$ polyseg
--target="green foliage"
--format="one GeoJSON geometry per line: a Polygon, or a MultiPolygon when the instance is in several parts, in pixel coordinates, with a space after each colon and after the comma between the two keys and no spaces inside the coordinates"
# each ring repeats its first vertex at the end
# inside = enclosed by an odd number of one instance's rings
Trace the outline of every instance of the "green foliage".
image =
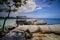
{"type": "Polygon", "coordinates": [[[0,0],[0,4],[6,3],[8,1],[6,0],[0,0]]]}
{"type": "Polygon", "coordinates": [[[2,32],[2,28],[0,28],[0,34],[2,32]]]}
{"type": "MultiPolygon", "coordinates": [[[[24,5],[22,4],[22,0],[13,0],[13,1],[15,4],[12,5],[15,6],[16,8],[21,7],[21,5],[24,5]]],[[[7,5],[9,7],[10,2],[8,2],[8,0],[2,0],[0,2],[1,5],[4,5],[4,4],[7,5]],[[5,3],[3,4],[3,3],[5,3]]],[[[8,9],[5,10],[4,9],[0,9],[0,12],[5,11],[5,12],[9,12],[9,10],[8,9]]],[[[26,1],[28,1],[28,0],[25,0],[23,1],[24,4],[28,3],[26,1]]],[[[15,12],[16,10],[14,9],[14,11],[12,10],[11,11],[15,12]]],[[[12,6],[11,7],[12,7],[12,6]]]]}
{"type": "Polygon", "coordinates": [[[5,10],[5,12],[9,12],[11,10],[5,10]]]}
{"type": "Polygon", "coordinates": [[[0,9],[0,13],[1,12],[4,10],[0,9]]]}
{"type": "Polygon", "coordinates": [[[2,4],[4,3],[0,1],[0,4],[2,4]]]}
{"type": "Polygon", "coordinates": [[[5,12],[10,12],[8,11],[14,12],[18,11],[15,9],[13,10],[5,10],[5,12]]]}
{"type": "Polygon", "coordinates": [[[26,1],[22,2],[25,4],[26,4],[26,1]]]}
{"type": "Polygon", "coordinates": [[[15,12],[18,10],[15,9],[11,11],[15,12]]]}
{"type": "MultiPolygon", "coordinates": [[[[15,4],[14,3],[15,7],[19,8],[17,7],[21,7],[22,3],[22,0],[13,0],[13,1],[15,4]],[[18,3],[19,1],[19,5],[18,3]]],[[[27,2],[26,1],[28,0],[24,0],[23,3],[26,4],[27,2]]]]}
{"type": "Polygon", "coordinates": [[[3,2],[7,2],[7,0],[2,0],[3,2]]]}
{"type": "Polygon", "coordinates": [[[17,3],[18,2],[22,3],[21,2],[23,1],[19,0],[13,0],[13,2],[17,3]]]}
{"type": "Polygon", "coordinates": [[[24,0],[23,3],[26,4],[28,2],[25,2],[29,0],[24,0]]]}
{"type": "Polygon", "coordinates": [[[10,4],[10,2],[5,2],[6,5],[10,4]]]}
{"type": "Polygon", "coordinates": [[[21,7],[21,4],[16,4],[18,3],[14,4],[14,5],[16,8],[21,7]]]}

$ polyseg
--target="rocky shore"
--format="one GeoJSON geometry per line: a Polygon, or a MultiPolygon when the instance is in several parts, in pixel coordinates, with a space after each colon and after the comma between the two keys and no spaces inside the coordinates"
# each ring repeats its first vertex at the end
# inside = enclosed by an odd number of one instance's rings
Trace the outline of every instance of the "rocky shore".
{"type": "MultiPolygon", "coordinates": [[[[48,25],[46,21],[42,20],[36,21],[38,20],[28,20],[26,21],[22,21],[20,24],[20,21],[18,27],[16,23],[17,22],[14,22],[8,26],[6,27],[5,28],[5,32],[9,32],[6,34],[5,35],[5,36],[1,38],[0,39],[1,40],[60,40],[60,24],[55,24],[51,25],[51,24],[48,25]]],[[[1,35],[0,34],[0,36],[1,36],[1,35]]]]}
{"type": "Polygon", "coordinates": [[[56,25],[19,25],[18,27],[11,31],[2,38],[1,40],[60,40],[60,35],[59,34],[60,34],[60,24],[56,24],[56,25]],[[31,37],[30,39],[26,38],[26,36],[31,37]],[[26,30],[29,30],[30,33],[27,32],[26,30]],[[25,35],[25,33],[27,34],[25,35]],[[25,32],[26,31],[26,32],[25,32]],[[17,34],[16,34],[17,33],[17,34]],[[31,33],[31,34],[30,33],[31,33]],[[27,35],[28,34],[28,35],[27,35]],[[32,35],[31,34],[32,34],[32,35]]]}

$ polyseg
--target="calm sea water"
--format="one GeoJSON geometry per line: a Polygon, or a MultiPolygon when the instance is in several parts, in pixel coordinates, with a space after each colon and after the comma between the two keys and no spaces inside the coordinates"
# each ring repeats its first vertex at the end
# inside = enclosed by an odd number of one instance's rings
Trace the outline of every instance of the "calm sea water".
{"type": "MultiPolygon", "coordinates": [[[[6,24],[5,22],[5,26],[7,26],[13,23],[16,19],[7,19],[6,24]]],[[[0,26],[2,26],[4,21],[4,19],[0,19],[0,26]]]]}
{"type": "MultiPolygon", "coordinates": [[[[44,20],[48,23],[46,24],[60,24],[60,18],[36,18],[35,19],[40,20],[44,20]]],[[[5,26],[7,26],[13,23],[16,19],[7,19],[6,24],[5,22],[5,26]]],[[[4,21],[3,19],[0,19],[0,26],[2,26],[4,21]]]]}
{"type": "Polygon", "coordinates": [[[46,24],[60,24],[60,18],[39,18],[36,20],[44,20],[48,23],[46,24]]]}

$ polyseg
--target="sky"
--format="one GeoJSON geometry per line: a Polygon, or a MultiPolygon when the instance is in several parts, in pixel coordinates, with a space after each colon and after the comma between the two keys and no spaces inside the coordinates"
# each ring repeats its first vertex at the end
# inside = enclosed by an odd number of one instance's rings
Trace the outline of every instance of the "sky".
{"type": "MultiPolygon", "coordinates": [[[[27,17],[34,18],[60,18],[60,0],[55,0],[48,2],[47,1],[49,0],[29,0],[26,2],[28,3],[23,6],[18,8],[17,12],[11,12],[10,16],[14,17],[18,15],[18,16],[22,15],[26,15],[27,17]]],[[[8,12],[7,13],[5,12],[0,12],[0,16],[7,16],[8,12]]]]}

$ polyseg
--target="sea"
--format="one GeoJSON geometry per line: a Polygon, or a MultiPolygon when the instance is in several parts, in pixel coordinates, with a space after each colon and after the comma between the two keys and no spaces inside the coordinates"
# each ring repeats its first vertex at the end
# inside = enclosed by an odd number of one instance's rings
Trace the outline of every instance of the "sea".
{"type": "MultiPolygon", "coordinates": [[[[60,24],[60,18],[32,18],[38,20],[43,20],[47,22],[47,24],[60,24]]],[[[6,24],[5,22],[5,26],[7,26],[11,24],[15,21],[17,20],[15,19],[7,19],[6,24]]],[[[0,19],[0,27],[2,27],[4,20],[5,19],[0,19]]]]}

